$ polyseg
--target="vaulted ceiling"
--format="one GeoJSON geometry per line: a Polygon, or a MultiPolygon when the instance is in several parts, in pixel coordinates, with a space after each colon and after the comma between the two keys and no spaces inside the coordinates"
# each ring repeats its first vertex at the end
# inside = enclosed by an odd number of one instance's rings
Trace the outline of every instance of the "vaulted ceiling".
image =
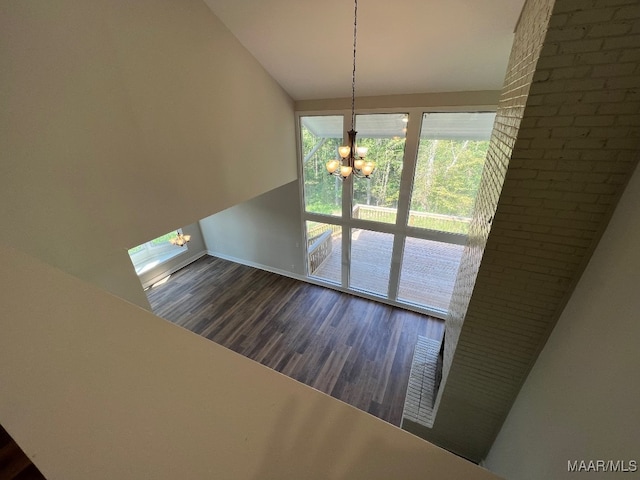
{"type": "MultiPolygon", "coordinates": [[[[524,0],[371,0],[361,0],[358,5],[357,96],[437,92],[499,90],[502,86],[514,32],[524,0]]],[[[204,0],[210,8],[288,93],[295,100],[348,97],[351,93],[354,3],[350,0],[297,1],[289,0],[204,0]]]]}

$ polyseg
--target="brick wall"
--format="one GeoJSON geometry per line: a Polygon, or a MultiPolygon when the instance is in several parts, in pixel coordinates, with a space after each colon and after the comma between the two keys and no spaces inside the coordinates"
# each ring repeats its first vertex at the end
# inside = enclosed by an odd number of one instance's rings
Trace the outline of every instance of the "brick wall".
{"type": "Polygon", "coordinates": [[[485,456],[528,373],[550,333],[594,249],[637,162],[640,139],[640,0],[555,0],[528,0],[518,27],[473,222],[470,243],[466,248],[447,323],[444,375],[433,430],[409,423],[403,427],[477,462],[485,456]]]}

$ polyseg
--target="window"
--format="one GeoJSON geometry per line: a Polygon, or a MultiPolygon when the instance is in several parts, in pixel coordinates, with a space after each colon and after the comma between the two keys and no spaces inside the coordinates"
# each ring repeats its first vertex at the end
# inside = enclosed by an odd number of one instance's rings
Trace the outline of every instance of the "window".
{"type": "Polygon", "coordinates": [[[427,305],[438,310],[447,311],[455,282],[464,247],[463,245],[435,241],[411,237],[406,237],[404,246],[397,301],[417,305],[427,305]]]}
{"type": "Polygon", "coordinates": [[[353,228],[351,234],[350,287],[384,297],[388,295],[391,260],[394,238],[392,234],[363,229],[353,228]]]}
{"type": "Polygon", "coordinates": [[[342,230],[340,226],[309,221],[307,221],[307,248],[308,270],[309,275],[334,283],[341,284],[342,240],[342,230]]]}
{"type": "Polygon", "coordinates": [[[356,115],[357,144],[368,148],[367,158],[375,162],[376,166],[375,174],[368,180],[355,182],[353,186],[353,218],[395,224],[396,219],[403,163],[406,130],[408,119],[407,114],[371,114],[371,115],[356,115]]]}
{"type": "Polygon", "coordinates": [[[143,244],[139,245],[128,250],[128,252],[137,274],[140,275],[148,271],[152,268],[170,259],[189,250],[186,243],[183,247],[171,244],[171,240],[177,237],[178,232],[182,233],[181,229],[178,230],[170,232],[143,244]]]}
{"type": "Polygon", "coordinates": [[[304,203],[306,212],[340,216],[342,207],[342,182],[339,178],[328,175],[325,165],[330,160],[336,158],[338,148],[342,142],[343,132],[343,116],[311,116],[300,118],[302,155],[302,170],[304,181],[304,203]]]}
{"type": "Polygon", "coordinates": [[[468,234],[468,227],[481,177],[489,144],[489,139],[495,115],[494,113],[426,113],[423,117],[418,153],[414,177],[409,219],[409,226],[453,233],[468,234]]]}
{"type": "Polygon", "coordinates": [[[357,145],[368,147],[367,159],[376,162],[376,170],[370,179],[354,179],[353,175],[344,181],[326,173],[325,162],[337,158],[337,147],[346,142],[342,137],[349,126],[350,115],[300,116],[302,178],[301,187],[307,238],[307,275],[345,291],[355,292],[440,316],[447,312],[463,250],[488,147],[495,113],[426,113],[412,109],[408,112],[356,114],[357,145]]]}

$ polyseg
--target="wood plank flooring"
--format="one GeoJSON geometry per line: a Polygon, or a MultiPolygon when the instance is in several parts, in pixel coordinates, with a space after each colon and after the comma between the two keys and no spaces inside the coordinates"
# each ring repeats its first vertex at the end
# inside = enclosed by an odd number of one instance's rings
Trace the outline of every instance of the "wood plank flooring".
{"type": "Polygon", "coordinates": [[[441,341],[445,323],[436,319],[213,257],[206,256],[175,273],[165,284],[149,289],[147,294],[154,313],[215,342],[393,424],[400,425],[413,352],[418,334],[441,341]]]}
{"type": "Polygon", "coordinates": [[[0,480],[47,480],[21,449],[4,428],[0,424],[0,480]]]}

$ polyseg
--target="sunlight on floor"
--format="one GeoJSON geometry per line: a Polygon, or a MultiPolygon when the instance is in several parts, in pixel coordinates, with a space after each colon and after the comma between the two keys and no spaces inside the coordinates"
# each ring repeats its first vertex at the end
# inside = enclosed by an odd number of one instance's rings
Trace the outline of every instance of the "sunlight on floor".
{"type": "Polygon", "coordinates": [[[171,275],[168,275],[159,281],[151,285],[149,288],[154,288],[156,287],[164,284],[170,279],[171,275]]]}

